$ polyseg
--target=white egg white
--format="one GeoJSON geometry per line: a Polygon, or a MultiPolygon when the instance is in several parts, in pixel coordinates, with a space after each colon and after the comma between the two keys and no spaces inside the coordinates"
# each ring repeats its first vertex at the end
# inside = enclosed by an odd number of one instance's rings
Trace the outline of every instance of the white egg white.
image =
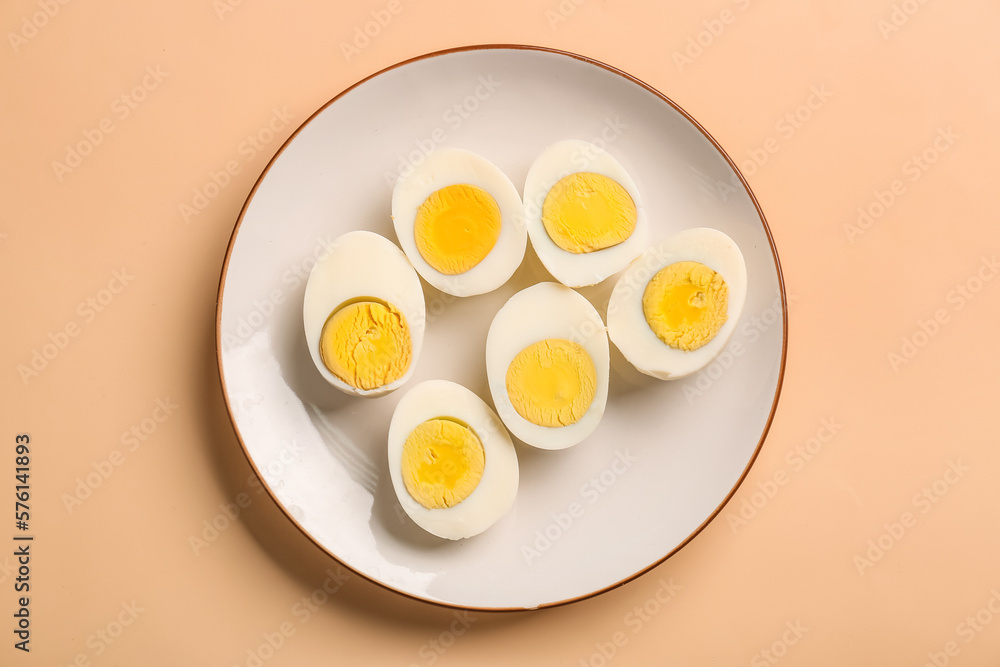
{"type": "Polygon", "coordinates": [[[482,294],[497,289],[511,277],[522,261],[527,243],[523,219],[523,206],[516,188],[507,176],[491,162],[475,153],[461,149],[443,147],[431,152],[411,173],[398,179],[393,190],[391,208],[394,227],[400,245],[421,277],[440,291],[460,297],[482,294]],[[478,187],[490,194],[499,206],[501,217],[501,231],[495,246],[479,264],[461,274],[450,275],[439,272],[425,260],[418,250],[414,234],[415,219],[419,208],[433,192],[450,185],[466,184],[478,187]]]}
{"type": "Polygon", "coordinates": [[[396,407],[390,423],[388,437],[388,460],[391,483],[402,508],[418,526],[437,536],[453,540],[468,538],[483,532],[508,512],[514,503],[519,481],[518,461],[512,440],[498,417],[477,394],[458,384],[442,380],[430,380],[418,384],[407,391],[396,407]],[[410,495],[404,484],[401,466],[404,443],[412,430],[425,421],[439,418],[453,419],[471,428],[483,445],[485,457],[484,471],[478,485],[468,497],[452,507],[437,509],[425,508],[410,495]]]}
{"type": "Polygon", "coordinates": [[[403,253],[388,239],[369,231],[352,231],[334,240],[324,256],[317,261],[308,278],[303,301],[303,321],[308,350],[317,369],[331,385],[351,395],[366,397],[381,396],[402,386],[412,375],[420,355],[425,327],[425,303],[419,278],[403,253]],[[395,306],[403,315],[408,323],[412,346],[411,364],[405,374],[394,382],[369,390],[358,389],[340,379],[325,366],[320,355],[320,339],[323,326],[332,313],[347,302],[357,301],[370,298],[395,306]]]}
{"type": "Polygon", "coordinates": [[[623,166],[607,152],[595,145],[582,140],[563,140],[548,147],[536,157],[527,174],[523,195],[527,231],[535,252],[549,273],[562,284],[572,287],[582,287],[596,284],[622,269],[642,252],[648,240],[648,224],[637,186],[623,166]],[[636,226],[631,236],[620,244],[593,252],[577,254],[564,250],[554,243],[546,231],[542,221],[543,204],[548,193],[557,182],[568,175],[580,172],[598,173],[612,179],[621,185],[632,198],[637,210],[636,226]]]}
{"type": "Polygon", "coordinates": [[[587,299],[575,291],[561,284],[545,282],[527,288],[513,295],[495,316],[488,333],[486,345],[486,363],[489,386],[497,412],[511,433],[524,442],[538,448],[552,450],[563,449],[577,444],[593,433],[603,416],[607,400],[610,369],[609,345],[605,327],[601,317],[587,299]],[[595,366],[597,384],[594,398],[587,412],[575,423],[559,427],[540,426],[523,418],[513,407],[506,388],[506,375],[511,362],[526,347],[548,338],[561,338],[580,344],[590,356],[595,366]]]}
{"type": "Polygon", "coordinates": [[[608,308],[608,333],[611,340],[633,366],[642,373],[664,380],[677,379],[691,374],[705,367],[722,351],[736,329],[746,299],[747,277],[743,255],[734,241],[721,231],[709,228],[690,228],[669,237],[649,248],[622,274],[612,292],[608,308]],[[696,350],[686,351],[673,348],[661,341],[649,326],[643,311],[643,296],[648,282],[662,268],[680,261],[694,261],[702,263],[720,274],[728,285],[728,303],[727,320],[713,339],[696,350]]]}

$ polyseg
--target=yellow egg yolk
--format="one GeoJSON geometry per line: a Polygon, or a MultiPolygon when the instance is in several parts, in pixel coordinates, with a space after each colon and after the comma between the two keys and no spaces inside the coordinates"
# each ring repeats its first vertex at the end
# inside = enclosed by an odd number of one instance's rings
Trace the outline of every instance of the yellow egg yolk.
{"type": "Polygon", "coordinates": [[[334,312],[325,323],[320,338],[320,355],[326,367],[336,376],[353,387],[364,390],[371,390],[393,382],[405,374],[411,363],[412,345],[408,323],[402,313],[393,306],[373,301],[361,301],[344,306],[334,312]]]}
{"type": "Polygon", "coordinates": [[[593,401],[597,385],[595,365],[587,352],[580,344],[563,339],[551,338],[530,345],[517,354],[509,366],[506,375],[506,388],[513,407],[521,417],[537,425],[548,427],[558,427],[572,424],[580,420],[593,401]]]}
{"type": "Polygon", "coordinates": [[[544,201],[542,211],[542,221],[548,235],[557,246],[566,251],[577,254],[592,252],[614,246],[628,239],[636,228],[637,214],[635,203],[625,188],[611,178],[596,173],[580,172],[565,177],[556,183],[549,191],[544,201]]]}
{"type": "Polygon", "coordinates": [[[483,475],[485,463],[485,455],[483,445],[473,430],[467,426],[446,418],[438,418],[424,421],[412,431],[404,442],[401,465],[402,475],[405,487],[413,499],[428,509],[440,509],[452,507],[463,501],[474,491],[483,475]]]}
{"type": "Polygon", "coordinates": [[[684,261],[669,265],[660,270],[647,284],[643,297],[643,311],[645,319],[657,337],[672,348],[688,351],[696,350],[709,342],[718,332],[727,320],[728,304],[728,286],[721,275],[704,264],[692,261],[684,261]]]}
{"type": "Polygon", "coordinates": [[[501,214],[498,204],[490,194],[478,187],[466,184],[449,185],[433,192],[418,209],[414,225],[415,241],[420,254],[428,264],[440,273],[451,275],[464,273],[479,264],[491,251],[499,238],[501,227],[501,214]]]}

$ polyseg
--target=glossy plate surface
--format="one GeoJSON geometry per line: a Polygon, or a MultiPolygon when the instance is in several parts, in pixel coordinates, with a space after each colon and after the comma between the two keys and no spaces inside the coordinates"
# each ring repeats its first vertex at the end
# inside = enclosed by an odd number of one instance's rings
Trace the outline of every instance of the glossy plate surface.
{"type": "MultiPolygon", "coordinates": [[[[274,157],[247,200],[232,239],[223,270],[218,307],[219,363],[223,389],[234,427],[250,461],[279,505],[309,538],[348,567],[395,591],[431,602],[478,609],[518,609],[554,605],[600,593],[653,567],[690,540],[721,508],[751,466],[773,417],[783,373],[786,331],[781,271],[763,215],[732,165],[703,129],[659,94],[621,72],[575,55],[533,48],[492,46],[436,53],[389,68],[348,89],[307,120],[274,157]],[[563,138],[587,139],[606,147],[633,176],[649,216],[651,244],[686,227],[707,226],[722,230],[738,243],[747,263],[748,297],[736,334],[721,356],[704,371],[683,380],[665,383],[636,373],[613,347],[609,398],[604,419],[590,439],[565,451],[540,451],[515,441],[520,463],[520,490],[513,510],[484,534],[452,543],[424,533],[401,512],[389,480],[386,440],[392,410],[407,388],[377,399],[353,399],[329,387],[312,364],[302,328],[302,300],[308,271],[334,238],[353,229],[369,229],[397,242],[389,212],[395,176],[438,145],[474,150],[499,166],[520,189],[532,160],[545,147],[563,138]]],[[[550,278],[529,247],[524,263],[507,284],[490,294],[459,299],[424,285],[428,318],[423,350],[411,383],[438,377],[464,384],[490,403],[484,359],[485,338],[492,317],[514,292],[550,278]]],[[[614,276],[601,285],[580,290],[604,316],[614,276]]]]}

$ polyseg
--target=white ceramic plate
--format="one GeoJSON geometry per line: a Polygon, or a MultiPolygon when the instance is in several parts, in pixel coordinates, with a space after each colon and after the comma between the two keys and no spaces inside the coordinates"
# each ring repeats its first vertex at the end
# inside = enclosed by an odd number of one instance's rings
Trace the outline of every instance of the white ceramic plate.
{"type": "MultiPolygon", "coordinates": [[[[273,158],[248,198],[232,237],[221,280],[218,310],[218,358],[225,397],[237,435],[259,477],[288,516],[310,539],[349,568],[397,592],[436,603],[478,609],[526,609],[559,604],[597,594],[647,571],[684,545],[722,508],[752,464],[773,417],[783,373],[786,327],[781,269],[763,215],[729,159],[698,124],[659,93],[619,71],[579,56],[530,47],[488,46],[431,54],[382,71],[343,92],[306,121],[273,158]],[[500,167],[520,189],[534,156],[554,141],[570,137],[603,144],[633,175],[649,215],[651,243],[688,226],[720,228],[740,245],[748,268],[748,299],[736,334],[722,357],[701,373],[669,384],[637,374],[613,349],[609,400],[603,421],[588,440],[565,451],[540,451],[516,442],[522,478],[514,509],[484,534],[456,543],[423,532],[400,511],[389,480],[386,444],[390,416],[404,389],[379,399],[353,399],[329,387],[316,370],[305,347],[301,309],[306,275],[327,243],[353,229],[372,229],[397,243],[389,213],[395,175],[435,146],[456,146],[482,154],[500,167]]],[[[490,403],[484,359],[485,338],[492,316],[515,291],[549,278],[530,248],[523,264],[508,283],[493,293],[459,300],[424,285],[429,317],[424,346],[412,383],[436,377],[464,384],[490,403]]],[[[604,315],[614,276],[601,285],[580,290],[604,315]]]]}

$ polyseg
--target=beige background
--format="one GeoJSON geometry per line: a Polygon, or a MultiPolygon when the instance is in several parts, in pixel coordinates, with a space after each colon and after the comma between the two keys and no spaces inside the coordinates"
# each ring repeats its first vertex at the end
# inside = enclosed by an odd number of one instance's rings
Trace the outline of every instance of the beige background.
{"type": "Polygon", "coordinates": [[[0,505],[9,507],[0,534],[0,664],[7,665],[539,665],[993,665],[1000,655],[1000,552],[997,406],[1000,232],[995,213],[1000,5],[970,0],[611,2],[589,0],[482,4],[435,0],[335,3],[244,0],[154,3],[9,0],[0,11],[0,120],[2,338],[0,342],[0,505]],[[769,437],[742,488],[714,523],[678,554],[642,578],[598,598],[535,613],[467,615],[406,599],[350,576],[297,532],[252,479],[224,410],[215,359],[215,299],[223,256],[242,202],[271,155],[309,113],[353,82],[402,59],[451,46],[493,42],[538,44],[579,52],[630,72],[670,96],[703,124],[741,165],[772,226],[792,304],[783,393],[769,437]],[[21,432],[31,436],[31,654],[14,650],[14,438],[21,432]],[[195,216],[184,211],[231,160],[240,170],[195,216]],[[341,48],[391,6],[398,13],[354,54],[341,48]],[[269,126],[276,110],[294,118],[256,149],[246,141],[269,126]],[[189,540],[214,520],[226,527],[196,553],[189,540]],[[226,503],[250,502],[233,521],[218,519],[226,503]],[[93,148],[77,162],[66,151],[80,143],[93,148]]]}

